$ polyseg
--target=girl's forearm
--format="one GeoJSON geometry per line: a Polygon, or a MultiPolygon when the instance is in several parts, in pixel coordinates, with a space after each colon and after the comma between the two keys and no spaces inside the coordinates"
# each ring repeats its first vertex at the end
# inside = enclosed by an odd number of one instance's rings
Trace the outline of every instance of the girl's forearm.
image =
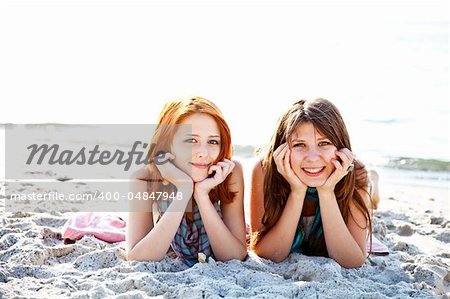
{"type": "Polygon", "coordinates": [[[353,268],[361,266],[364,262],[366,258],[366,254],[361,249],[351,234],[342,216],[334,193],[328,193],[320,194],[319,190],[319,202],[320,206],[322,223],[328,252],[329,256],[339,263],[342,267],[349,268],[353,268]]]}
{"type": "Polygon", "coordinates": [[[189,200],[191,192],[187,191],[181,191],[183,195],[182,200],[174,200],[170,205],[161,218],[147,234],[127,252],[127,260],[139,260],[158,261],[164,258],[177,231],[186,209],[187,204],[189,200]]]}
{"type": "Polygon", "coordinates": [[[225,224],[217,212],[208,195],[198,195],[196,199],[202,220],[204,226],[212,249],[217,260],[222,261],[226,261],[232,259],[237,259],[242,260],[247,256],[246,244],[241,241],[236,237],[233,234],[225,224]]]}
{"type": "Polygon", "coordinates": [[[291,192],[288,199],[281,216],[277,223],[272,228],[254,247],[256,254],[262,257],[267,258],[276,262],[281,262],[289,255],[302,211],[305,196],[307,192],[295,193],[291,192]]]}

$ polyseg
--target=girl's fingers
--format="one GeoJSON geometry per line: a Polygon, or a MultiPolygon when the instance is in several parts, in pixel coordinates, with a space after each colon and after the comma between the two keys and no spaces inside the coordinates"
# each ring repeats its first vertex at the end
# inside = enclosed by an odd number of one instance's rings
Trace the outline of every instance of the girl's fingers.
{"type": "Polygon", "coordinates": [[[333,184],[335,184],[343,177],[342,173],[344,168],[343,167],[339,161],[334,159],[330,161],[334,164],[334,165],[336,169],[335,170],[330,176],[327,180],[333,184]]]}
{"type": "Polygon", "coordinates": [[[166,159],[164,154],[160,154],[162,155],[158,155],[153,158],[153,163],[154,161],[156,165],[160,164],[159,165],[163,164],[167,162],[167,159],[166,159]]]}
{"type": "Polygon", "coordinates": [[[222,167],[223,174],[227,176],[228,174],[232,172],[235,166],[235,163],[233,161],[226,159],[224,159],[224,160],[217,163],[218,166],[222,167]]]}
{"type": "Polygon", "coordinates": [[[290,150],[288,147],[285,152],[284,159],[284,169],[286,173],[288,176],[291,175],[292,171],[291,173],[290,156],[290,150]]]}
{"type": "Polygon", "coordinates": [[[215,179],[213,180],[216,180],[221,177],[222,177],[223,171],[222,172],[222,167],[221,167],[217,165],[212,165],[209,169],[208,174],[213,174],[211,173],[215,172],[215,174],[213,178],[215,179]]]}
{"type": "Polygon", "coordinates": [[[225,158],[226,168],[225,166],[223,170],[225,177],[229,175],[234,169],[235,167],[235,163],[233,161],[226,159],[225,158]]]}
{"type": "MultiPolygon", "coordinates": [[[[341,153],[345,155],[345,156],[350,162],[351,164],[355,158],[355,156],[349,149],[345,148],[344,148],[339,151],[336,153],[341,153]]],[[[340,155],[341,159],[342,158],[344,157],[340,155]]]]}
{"type": "MultiPolygon", "coordinates": [[[[224,174],[225,178],[229,173],[230,165],[226,163],[220,163],[219,161],[218,165],[220,170],[223,176],[224,174]]],[[[217,172],[216,173],[217,175],[217,172]]]]}
{"type": "Polygon", "coordinates": [[[234,170],[235,166],[235,162],[232,161],[227,159],[224,159],[224,161],[226,165],[227,166],[222,169],[223,171],[223,175],[224,179],[234,170]]]}
{"type": "Polygon", "coordinates": [[[278,148],[274,153],[273,158],[276,160],[280,161],[284,157],[286,149],[288,148],[286,142],[279,147],[278,148]]]}
{"type": "Polygon", "coordinates": [[[281,144],[274,152],[273,155],[274,157],[279,156],[282,150],[286,148],[287,143],[285,143],[281,144]]]}
{"type": "Polygon", "coordinates": [[[172,153],[168,152],[166,154],[166,158],[170,160],[174,160],[175,158],[175,157],[172,153]]]}
{"type": "Polygon", "coordinates": [[[207,179],[208,180],[212,180],[214,181],[213,185],[216,186],[224,181],[223,175],[223,171],[221,167],[215,165],[210,167],[209,174],[215,173],[213,174],[215,175],[211,178],[207,179]]]}
{"type": "Polygon", "coordinates": [[[213,165],[209,167],[208,174],[212,174],[213,172],[218,170],[219,168],[220,170],[220,166],[214,165],[213,165]]]}
{"type": "Polygon", "coordinates": [[[331,185],[335,186],[342,178],[346,176],[351,169],[350,167],[348,166],[353,165],[354,157],[353,153],[349,150],[344,148],[339,151],[336,151],[336,155],[340,158],[341,162],[337,159],[332,159],[331,161],[335,167],[335,170],[330,176],[327,180],[326,184],[331,186],[331,185]]]}
{"type": "Polygon", "coordinates": [[[214,174],[214,178],[222,181],[223,173],[223,169],[219,167],[216,171],[215,176],[214,174]]]}
{"type": "Polygon", "coordinates": [[[332,160],[331,160],[337,170],[340,171],[344,169],[343,166],[338,160],[334,159],[332,160]]]}
{"type": "Polygon", "coordinates": [[[280,150],[274,158],[275,162],[277,166],[277,170],[282,174],[286,173],[285,172],[284,160],[286,153],[286,152],[288,149],[287,145],[285,142],[284,144],[280,146],[277,150],[277,151],[280,150]]]}
{"type": "Polygon", "coordinates": [[[232,162],[228,160],[224,160],[219,162],[215,165],[217,165],[225,169],[226,168],[230,168],[233,162],[232,162]]]}
{"type": "Polygon", "coordinates": [[[354,156],[351,152],[347,150],[347,153],[341,152],[339,152],[337,153],[342,160],[343,161],[342,166],[344,171],[349,172],[353,170],[354,166],[353,162],[355,161],[354,156]],[[350,154],[350,158],[349,156],[350,154]]]}
{"type": "Polygon", "coordinates": [[[224,170],[228,169],[229,168],[229,164],[225,162],[218,162],[216,165],[220,167],[224,170]]]}

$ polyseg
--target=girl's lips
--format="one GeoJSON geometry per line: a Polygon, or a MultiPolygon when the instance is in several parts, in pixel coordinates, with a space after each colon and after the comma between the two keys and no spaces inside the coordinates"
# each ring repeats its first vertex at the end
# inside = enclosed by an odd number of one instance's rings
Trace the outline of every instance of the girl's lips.
{"type": "Polygon", "coordinates": [[[312,177],[319,176],[324,172],[325,168],[326,167],[318,167],[316,168],[302,168],[303,171],[309,176],[314,176],[312,177]]]}
{"type": "Polygon", "coordinates": [[[197,168],[202,169],[208,169],[208,168],[210,165],[211,164],[197,163],[189,163],[192,165],[197,168]]]}

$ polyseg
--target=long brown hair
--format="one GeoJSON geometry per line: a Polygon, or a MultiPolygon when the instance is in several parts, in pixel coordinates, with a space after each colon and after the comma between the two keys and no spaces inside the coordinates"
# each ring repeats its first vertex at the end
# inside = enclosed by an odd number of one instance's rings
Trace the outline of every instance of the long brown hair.
{"type": "MultiPolygon", "coordinates": [[[[263,229],[252,236],[252,247],[254,247],[269,230],[274,226],[281,216],[291,190],[289,184],[277,170],[273,157],[274,151],[282,144],[286,142],[290,142],[292,135],[298,126],[306,122],[310,122],[320,133],[328,138],[337,149],[347,148],[351,150],[350,138],[341,114],[335,106],[327,100],[319,98],[311,101],[301,100],[293,104],[281,117],[278,121],[277,128],[272,137],[271,141],[262,161],[262,166],[265,174],[264,179],[264,204],[265,212],[262,221],[263,229]]],[[[356,190],[361,189],[366,191],[369,184],[367,172],[364,165],[354,160],[355,171],[350,172],[342,179],[337,184],[334,190],[340,211],[346,224],[351,215],[350,208],[350,202],[354,202],[356,206],[364,215],[371,231],[371,219],[369,209],[361,196],[356,190]]]]}
{"type": "MultiPolygon", "coordinates": [[[[193,98],[171,101],[166,103],[161,112],[158,118],[158,123],[151,141],[152,147],[147,156],[149,163],[148,167],[151,174],[150,182],[154,182],[149,187],[150,191],[162,191],[157,189],[163,188],[167,191],[175,191],[175,187],[171,184],[166,187],[162,187],[162,184],[157,184],[164,181],[156,167],[152,161],[159,153],[170,151],[173,139],[179,124],[188,117],[196,113],[202,113],[211,116],[216,122],[218,126],[220,134],[220,142],[221,146],[219,154],[214,164],[225,159],[231,159],[233,153],[230,130],[221,112],[215,104],[208,100],[200,97],[193,97],[193,98]]],[[[212,202],[218,201],[219,199],[225,202],[231,202],[235,196],[235,192],[230,192],[228,184],[230,176],[228,176],[224,182],[212,190],[209,195],[212,202]]]]}

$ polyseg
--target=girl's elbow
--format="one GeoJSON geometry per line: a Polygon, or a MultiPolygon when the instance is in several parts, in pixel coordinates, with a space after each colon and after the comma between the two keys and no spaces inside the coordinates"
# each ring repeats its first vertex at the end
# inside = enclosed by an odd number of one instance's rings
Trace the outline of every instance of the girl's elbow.
{"type": "Polygon", "coordinates": [[[280,263],[284,261],[288,256],[289,255],[276,255],[271,258],[269,259],[276,263],[280,263]]]}
{"type": "Polygon", "coordinates": [[[361,267],[365,262],[366,259],[365,256],[361,256],[350,261],[346,261],[338,262],[343,268],[352,269],[361,267]]]}
{"type": "Polygon", "coordinates": [[[142,257],[138,255],[132,251],[128,251],[126,254],[126,260],[129,261],[143,261],[158,262],[162,260],[165,256],[166,255],[160,256],[142,257]]]}
{"type": "Polygon", "coordinates": [[[237,255],[230,256],[221,260],[221,261],[226,262],[224,261],[236,260],[243,261],[245,260],[247,256],[247,252],[245,250],[245,254],[244,252],[236,254],[237,255]]]}
{"type": "Polygon", "coordinates": [[[132,252],[128,251],[126,253],[126,260],[129,261],[135,261],[137,260],[135,255],[132,252]]]}
{"type": "Polygon", "coordinates": [[[354,267],[352,268],[358,268],[362,266],[365,262],[366,260],[366,256],[364,255],[362,255],[356,262],[354,267]]]}
{"type": "Polygon", "coordinates": [[[360,267],[365,263],[363,262],[353,262],[351,263],[345,264],[341,264],[342,267],[348,269],[355,269],[360,267]]]}
{"type": "Polygon", "coordinates": [[[128,243],[125,249],[125,258],[127,261],[131,261],[135,260],[135,258],[133,252],[133,246],[130,246],[128,243]]]}
{"type": "Polygon", "coordinates": [[[246,246],[241,246],[238,251],[235,257],[233,258],[240,260],[240,261],[244,261],[246,258],[248,254],[246,246]]]}
{"type": "Polygon", "coordinates": [[[247,250],[244,246],[243,251],[242,249],[238,258],[240,261],[244,261],[247,258],[248,254],[247,250]]]}
{"type": "Polygon", "coordinates": [[[233,254],[226,256],[220,257],[216,256],[216,260],[224,262],[236,259],[237,260],[244,261],[246,258],[248,254],[246,249],[244,246],[243,248],[234,254],[233,254]]]}
{"type": "Polygon", "coordinates": [[[273,251],[269,253],[270,252],[265,252],[256,246],[253,248],[253,252],[258,256],[263,258],[268,259],[276,263],[279,263],[284,261],[289,255],[289,253],[287,254],[277,251],[273,251]]]}
{"type": "Polygon", "coordinates": [[[245,241],[239,244],[239,248],[237,253],[235,259],[237,259],[241,261],[243,261],[247,258],[248,254],[247,249],[247,245],[245,241]]]}
{"type": "Polygon", "coordinates": [[[133,251],[127,251],[126,254],[126,260],[129,261],[138,261],[140,260],[133,251]]]}

